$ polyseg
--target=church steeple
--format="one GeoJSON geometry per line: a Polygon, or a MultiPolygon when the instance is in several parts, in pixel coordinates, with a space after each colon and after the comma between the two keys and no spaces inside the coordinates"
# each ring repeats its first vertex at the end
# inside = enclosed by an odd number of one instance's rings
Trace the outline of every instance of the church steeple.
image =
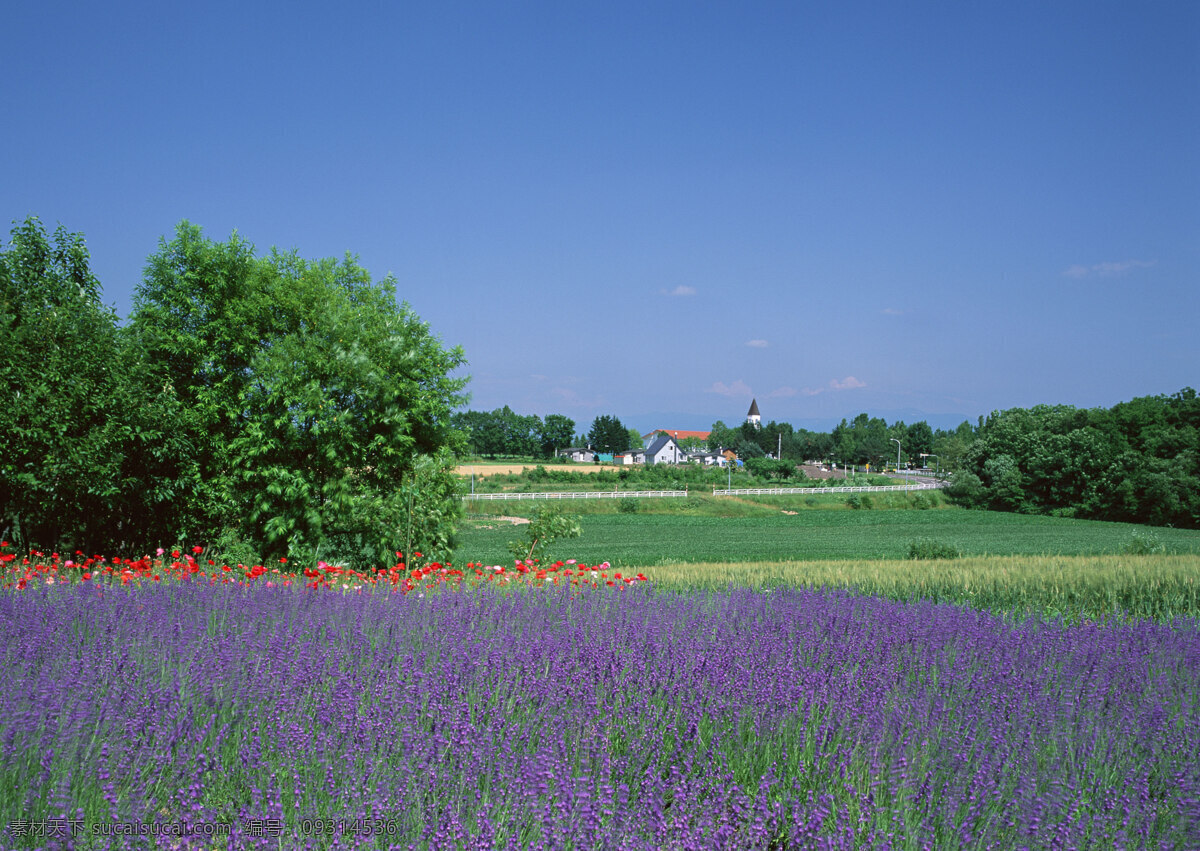
{"type": "Polygon", "coordinates": [[[757,428],[761,428],[761,418],[756,399],[753,399],[746,418],[746,422],[752,424],[757,428]]]}

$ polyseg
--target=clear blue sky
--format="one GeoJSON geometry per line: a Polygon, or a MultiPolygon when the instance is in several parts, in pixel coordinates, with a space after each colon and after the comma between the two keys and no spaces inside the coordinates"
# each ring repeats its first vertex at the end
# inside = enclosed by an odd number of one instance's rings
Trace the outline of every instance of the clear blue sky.
{"type": "Polygon", "coordinates": [[[376,278],[394,273],[399,293],[447,344],[465,348],[474,408],[572,416],[582,430],[600,413],[642,430],[739,423],[755,396],[765,419],[817,425],[860,413],[941,423],[1038,402],[1101,406],[1200,383],[1200,2],[743,3],[655,2],[419,3],[86,3],[18,0],[6,6],[1,27],[0,209],[9,222],[32,214],[86,235],[106,300],[126,316],[146,258],[183,218],[222,240],[235,230],[264,252],[275,246],[313,258],[355,253],[376,278]]]}

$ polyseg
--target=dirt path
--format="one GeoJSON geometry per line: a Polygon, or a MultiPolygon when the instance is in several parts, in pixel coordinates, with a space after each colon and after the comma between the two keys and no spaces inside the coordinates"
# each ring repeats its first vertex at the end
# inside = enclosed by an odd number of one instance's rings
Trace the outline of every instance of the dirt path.
{"type": "MultiPolygon", "coordinates": [[[[529,524],[531,521],[527,518],[508,516],[494,516],[487,519],[499,523],[507,523],[515,526],[529,524]]],[[[487,529],[495,528],[490,522],[489,524],[480,525],[478,528],[487,529]]]]}

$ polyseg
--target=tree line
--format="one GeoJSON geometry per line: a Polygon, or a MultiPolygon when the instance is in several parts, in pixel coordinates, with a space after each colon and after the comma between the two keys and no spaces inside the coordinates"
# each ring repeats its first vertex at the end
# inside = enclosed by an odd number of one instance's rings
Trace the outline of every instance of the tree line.
{"type": "Polygon", "coordinates": [[[967,507],[1193,528],[1200,528],[1200,399],[1191,387],[1174,394],[1142,397],[1109,408],[1079,409],[1069,406],[1039,406],[995,412],[980,424],[947,493],[957,502],[967,507]]]}
{"type": "Polygon", "coordinates": [[[0,414],[0,537],[24,546],[125,554],[172,542],[205,544],[232,562],[259,557],[340,560],[379,564],[404,547],[448,554],[458,504],[454,462],[463,440],[450,421],[467,380],[452,375],[465,362],[461,348],[446,349],[405,303],[397,303],[393,278],[376,281],[352,258],[312,260],[274,250],[263,256],[236,234],[223,243],[210,239],[186,221],[149,256],[127,323],[103,304],[84,238],[59,227],[52,235],[32,216],[13,228],[7,245],[0,244],[0,379],[8,394],[0,414]]]}
{"type": "MultiPolygon", "coordinates": [[[[707,441],[682,439],[684,449],[733,450],[741,460],[776,478],[788,477],[799,463],[807,461],[880,469],[900,464],[953,474],[947,493],[959,505],[974,508],[1200,528],[1200,401],[1192,388],[1173,394],[1137,398],[1108,409],[1082,409],[1059,405],[1007,410],[952,429],[934,429],[926,421],[890,423],[865,413],[841,422],[829,432],[816,432],[773,421],[763,425],[714,423],[707,441]]],[[[618,452],[641,447],[642,439],[612,415],[597,417],[588,433],[573,440],[603,451],[618,452]]],[[[511,443],[497,454],[530,455],[518,446],[538,446],[538,417],[530,417],[523,444],[511,443]]],[[[497,419],[519,418],[506,408],[493,414],[497,419]]],[[[549,458],[548,443],[540,447],[549,458]]]]}
{"type": "Polygon", "coordinates": [[[635,429],[626,428],[617,417],[610,415],[596,416],[586,434],[575,435],[575,421],[561,414],[549,414],[543,419],[537,415],[522,415],[514,413],[507,405],[489,412],[470,410],[456,412],[451,419],[453,426],[462,431],[469,453],[482,457],[540,458],[549,459],[566,449],[588,447],[602,453],[620,453],[632,448],[642,448],[642,439],[635,429]]]}

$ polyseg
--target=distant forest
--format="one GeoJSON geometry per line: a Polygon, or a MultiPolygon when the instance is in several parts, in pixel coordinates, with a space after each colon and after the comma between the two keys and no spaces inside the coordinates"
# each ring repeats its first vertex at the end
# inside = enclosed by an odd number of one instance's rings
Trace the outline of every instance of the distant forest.
{"type": "MultiPolygon", "coordinates": [[[[1171,395],[1140,397],[1108,409],[1042,405],[996,412],[974,425],[965,421],[954,430],[934,429],[925,422],[891,424],[863,413],[828,432],[816,432],[773,421],[759,427],[746,423],[733,428],[720,421],[713,424],[708,441],[681,440],[685,448],[732,449],[743,459],[780,455],[782,460],[879,467],[895,465],[898,450],[901,464],[941,471],[952,476],[947,493],[956,503],[971,508],[1200,528],[1200,400],[1192,387],[1171,395]]],[[[506,407],[491,412],[461,411],[452,416],[452,424],[464,431],[470,451],[482,456],[549,457],[572,442],[614,452],[641,446],[640,436],[612,416],[597,417],[588,433],[575,435],[575,422],[562,415],[518,415],[506,407]]]]}

